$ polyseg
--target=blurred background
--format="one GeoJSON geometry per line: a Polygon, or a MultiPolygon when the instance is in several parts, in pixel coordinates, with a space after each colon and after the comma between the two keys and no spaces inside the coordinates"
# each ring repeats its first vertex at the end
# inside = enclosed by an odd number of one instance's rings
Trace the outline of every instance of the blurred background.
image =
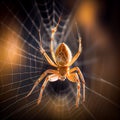
{"type": "MultiPolygon", "coordinates": [[[[107,1],[109,0],[58,0],[31,0],[27,1],[21,0],[2,0],[0,3],[0,120],[11,119],[27,119],[31,120],[33,119],[66,120],[93,120],[91,119],[99,120],[107,119],[120,120],[120,81],[119,77],[120,65],[119,43],[120,37],[120,26],[119,1],[115,0],[107,1]],[[78,38],[80,33],[82,40],[82,52],[78,60],[70,68],[77,66],[80,68],[84,76],[86,83],[86,100],[83,104],[81,97],[79,108],[75,107],[76,94],[77,90],[76,83],[69,82],[67,79],[63,82],[59,81],[48,83],[44,91],[42,100],[39,106],[37,103],[37,98],[38,98],[41,86],[44,81],[44,79],[28,98],[25,97],[31,89],[36,81],[45,70],[49,69],[56,69],[49,65],[45,59],[41,54],[39,50],[39,43],[40,41],[38,33],[40,31],[43,47],[51,58],[49,45],[50,45],[51,28],[57,24],[57,23],[61,15],[61,20],[55,36],[54,49],[56,49],[59,43],[64,42],[69,46],[73,55],[74,56],[78,49],[78,38]]],[[[82,87],[81,89],[81,96],[82,94],[82,87]]]]}

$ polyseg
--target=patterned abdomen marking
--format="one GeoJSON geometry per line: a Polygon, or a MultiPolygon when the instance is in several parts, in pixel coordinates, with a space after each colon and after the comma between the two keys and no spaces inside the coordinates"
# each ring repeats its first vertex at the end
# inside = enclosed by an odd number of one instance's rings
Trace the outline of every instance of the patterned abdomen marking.
{"type": "Polygon", "coordinates": [[[67,64],[71,61],[72,57],[72,56],[71,52],[69,48],[65,43],[61,43],[56,50],[55,56],[56,58],[56,62],[58,65],[62,65],[62,66],[67,64]]]}

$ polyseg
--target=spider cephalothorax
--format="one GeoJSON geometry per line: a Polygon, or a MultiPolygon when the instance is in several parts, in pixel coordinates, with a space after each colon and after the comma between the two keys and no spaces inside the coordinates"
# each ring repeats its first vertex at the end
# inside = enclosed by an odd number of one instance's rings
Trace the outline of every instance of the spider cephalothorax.
{"type": "Polygon", "coordinates": [[[80,80],[81,78],[81,80],[83,87],[83,101],[85,101],[85,83],[84,78],[82,74],[82,73],[78,67],[73,67],[75,68],[70,69],[70,67],[78,58],[81,52],[81,40],[79,37],[79,47],[78,51],[72,59],[72,55],[71,51],[68,46],[64,43],[60,43],[56,50],[56,52],[54,52],[53,47],[53,42],[55,33],[59,24],[60,20],[59,19],[58,25],[57,23],[56,27],[52,28],[51,40],[50,49],[52,57],[54,61],[52,61],[45,51],[42,46],[42,44],[40,44],[40,51],[44,56],[50,65],[56,67],[57,69],[55,70],[49,69],[45,71],[35,83],[32,89],[27,96],[28,97],[32,92],[35,88],[47,74],[51,74],[47,76],[42,86],[38,100],[38,104],[40,103],[42,96],[43,90],[44,90],[46,85],[48,81],[53,82],[58,80],[58,79],[62,81],[63,81],[67,78],[68,80],[72,82],[76,82],[77,84],[77,94],[76,105],[78,108],[80,96],[80,80]],[[78,78],[80,77],[80,79],[78,78]]]}

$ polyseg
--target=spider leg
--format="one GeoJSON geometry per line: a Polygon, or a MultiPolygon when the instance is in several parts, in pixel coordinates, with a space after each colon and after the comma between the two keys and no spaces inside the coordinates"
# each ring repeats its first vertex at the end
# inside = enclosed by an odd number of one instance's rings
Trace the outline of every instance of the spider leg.
{"type": "Polygon", "coordinates": [[[77,60],[80,55],[82,50],[81,43],[81,38],[79,38],[79,47],[78,51],[73,58],[69,64],[68,62],[68,66],[70,66],[77,60]]]}
{"type": "Polygon", "coordinates": [[[76,107],[80,106],[79,105],[80,97],[80,81],[77,73],[71,73],[67,76],[68,80],[70,80],[72,82],[77,82],[77,90],[76,103],[76,107]]]}
{"type": "Polygon", "coordinates": [[[41,88],[39,97],[37,103],[38,105],[41,101],[43,92],[48,82],[49,81],[53,82],[58,80],[58,75],[54,74],[50,75],[49,75],[45,80],[41,88]]]}
{"type": "Polygon", "coordinates": [[[80,67],[75,67],[71,69],[70,72],[71,73],[75,71],[77,71],[81,79],[83,88],[83,103],[85,100],[85,81],[82,73],[80,69],[78,68],[80,67]]]}
{"type": "Polygon", "coordinates": [[[40,51],[44,56],[50,65],[55,66],[53,67],[57,67],[57,66],[50,58],[47,54],[45,50],[44,50],[42,46],[42,40],[41,39],[40,28],[38,32],[39,32],[40,45],[40,51]]]}
{"type": "Polygon", "coordinates": [[[53,34],[52,32],[51,38],[50,49],[50,51],[53,59],[55,63],[56,61],[54,50],[53,47],[53,42],[54,38],[52,38],[53,34]]]}
{"type": "Polygon", "coordinates": [[[46,52],[43,48],[42,46],[42,42],[40,42],[40,51],[44,56],[50,65],[55,66],[53,67],[57,67],[57,66],[50,58],[46,52]]]}
{"type": "Polygon", "coordinates": [[[52,28],[51,29],[51,33],[52,31],[51,35],[51,39],[49,40],[51,40],[50,47],[51,54],[54,61],[55,62],[56,62],[55,53],[54,54],[53,43],[54,37],[56,32],[61,19],[61,17],[60,17],[58,22],[56,26],[52,28]]]}
{"type": "Polygon", "coordinates": [[[41,81],[48,73],[54,73],[58,74],[59,73],[55,70],[54,70],[48,69],[50,70],[46,70],[39,78],[34,84],[34,85],[31,90],[27,95],[26,97],[30,96],[33,91],[35,88],[41,81]]]}

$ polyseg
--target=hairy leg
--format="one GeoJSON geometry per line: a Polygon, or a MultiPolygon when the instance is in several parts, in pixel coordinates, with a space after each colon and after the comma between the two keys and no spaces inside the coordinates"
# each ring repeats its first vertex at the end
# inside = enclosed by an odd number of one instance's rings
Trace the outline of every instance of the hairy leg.
{"type": "Polygon", "coordinates": [[[45,79],[45,80],[41,88],[40,93],[37,104],[39,104],[41,101],[43,92],[46,86],[48,81],[49,81],[53,82],[58,80],[58,75],[54,74],[50,75],[45,79]]]}
{"type": "Polygon", "coordinates": [[[80,55],[82,50],[81,43],[81,38],[79,38],[79,47],[78,51],[75,55],[71,61],[68,65],[69,66],[70,66],[77,60],[80,55]]]}
{"type": "MultiPolygon", "coordinates": [[[[52,31],[51,37],[50,50],[52,57],[54,61],[55,62],[56,62],[54,50],[53,45],[54,36],[56,31],[54,30],[55,31],[50,30],[52,31]]],[[[53,27],[53,29],[54,29],[54,28],[53,27]]]]}
{"type": "Polygon", "coordinates": [[[33,91],[35,88],[41,81],[48,73],[53,73],[57,74],[59,73],[55,70],[54,70],[48,69],[50,70],[46,70],[40,77],[34,84],[34,85],[31,90],[27,95],[26,97],[30,96],[33,91]]]}
{"type": "Polygon", "coordinates": [[[42,43],[40,43],[40,51],[44,56],[45,57],[49,64],[55,67],[57,67],[57,66],[51,59],[43,48],[42,45],[42,43]]]}
{"type": "Polygon", "coordinates": [[[75,67],[71,69],[70,72],[71,73],[77,71],[79,75],[82,82],[83,90],[83,103],[85,100],[85,81],[82,73],[80,69],[78,68],[80,67],[75,67]]]}
{"type": "Polygon", "coordinates": [[[55,38],[54,37],[56,32],[61,19],[61,17],[60,17],[58,22],[56,26],[52,28],[51,29],[51,37],[50,41],[51,39],[50,49],[52,57],[54,61],[55,62],[56,62],[55,55],[53,47],[53,41],[55,38]]]}
{"type": "Polygon", "coordinates": [[[38,32],[39,33],[40,45],[40,51],[44,56],[50,65],[55,66],[53,67],[57,67],[57,66],[50,58],[46,52],[43,48],[42,45],[42,40],[41,39],[40,28],[38,32]]]}
{"type": "Polygon", "coordinates": [[[77,90],[76,103],[76,107],[80,106],[79,105],[80,97],[80,81],[77,73],[71,73],[67,76],[68,80],[70,80],[72,82],[76,82],[77,84],[77,90]]]}

